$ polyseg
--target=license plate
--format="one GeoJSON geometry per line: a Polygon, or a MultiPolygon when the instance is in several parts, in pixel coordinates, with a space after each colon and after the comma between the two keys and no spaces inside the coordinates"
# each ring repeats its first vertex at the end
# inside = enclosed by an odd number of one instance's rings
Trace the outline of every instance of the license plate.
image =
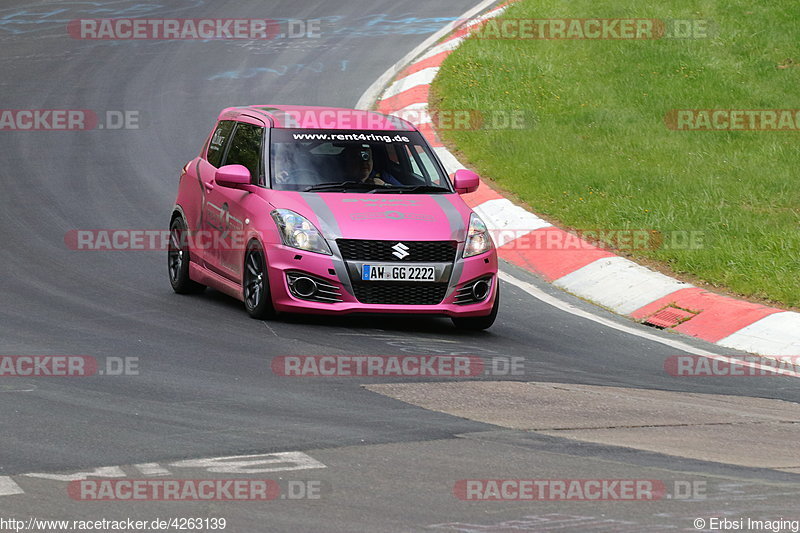
{"type": "Polygon", "coordinates": [[[436,268],[432,266],[392,265],[363,265],[362,272],[362,280],[367,281],[403,281],[426,282],[432,282],[436,281],[436,268]]]}

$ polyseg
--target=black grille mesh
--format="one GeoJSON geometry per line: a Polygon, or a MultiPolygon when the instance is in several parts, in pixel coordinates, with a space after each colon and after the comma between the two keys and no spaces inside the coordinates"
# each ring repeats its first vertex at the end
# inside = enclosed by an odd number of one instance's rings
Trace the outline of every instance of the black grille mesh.
{"type": "Polygon", "coordinates": [[[339,239],[337,243],[344,260],[361,261],[404,262],[454,262],[458,245],[455,241],[383,241],[339,239]],[[393,254],[393,247],[400,242],[408,247],[408,256],[401,260],[393,254]]]}
{"type": "Polygon", "coordinates": [[[353,284],[355,296],[361,303],[372,304],[417,305],[437,305],[444,299],[448,285],[444,283],[420,283],[410,284],[399,282],[364,282],[353,284]]]}

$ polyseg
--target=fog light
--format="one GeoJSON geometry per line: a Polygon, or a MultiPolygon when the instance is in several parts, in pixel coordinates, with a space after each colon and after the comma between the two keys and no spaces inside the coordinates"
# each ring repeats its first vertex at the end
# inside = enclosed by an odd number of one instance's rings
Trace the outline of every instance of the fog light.
{"type": "Polygon", "coordinates": [[[317,290],[317,283],[313,280],[307,277],[300,277],[295,279],[293,285],[294,290],[298,296],[305,297],[309,297],[315,294],[317,290]]]}
{"type": "Polygon", "coordinates": [[[474,297],[476,301],[481,301],[485,299],[489,294],[490,286],[487,280],[479,280],[473,285],[472,292],[474,297]]]}

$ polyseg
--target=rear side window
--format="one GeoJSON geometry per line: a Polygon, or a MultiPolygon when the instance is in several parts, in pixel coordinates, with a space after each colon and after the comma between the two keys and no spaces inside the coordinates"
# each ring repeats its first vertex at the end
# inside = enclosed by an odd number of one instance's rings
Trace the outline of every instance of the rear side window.
{"type": "Polygon", "coordinates": [[[231,165],[235,164],[242,165],[249,169],[254,183],[259,183],[261,174],[260,169],[261,156],[262,152],[263,133],[264,129],[254,125],[243,123],[238,123],[232,139],[223,165],[231,165]]]}
{"type": "Polygon", "coordinates": [[[234,121],[220,121],[210,140],[207,152],[207,159],[209,163],[218,168],[220,167],[223,155],[230,139],[231,133],[234,126],[234,121]]]}

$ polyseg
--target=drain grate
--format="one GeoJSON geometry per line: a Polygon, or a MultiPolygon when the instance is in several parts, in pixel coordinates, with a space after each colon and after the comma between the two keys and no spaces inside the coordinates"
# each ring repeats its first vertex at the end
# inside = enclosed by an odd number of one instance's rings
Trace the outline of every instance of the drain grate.
{"type": "Polygon", "coordinates": [[[691,311],[673,306],[668,306],[646,318],[643,323],[661,328],[672,328],[691,319],[699,313],[691,311]]]}

